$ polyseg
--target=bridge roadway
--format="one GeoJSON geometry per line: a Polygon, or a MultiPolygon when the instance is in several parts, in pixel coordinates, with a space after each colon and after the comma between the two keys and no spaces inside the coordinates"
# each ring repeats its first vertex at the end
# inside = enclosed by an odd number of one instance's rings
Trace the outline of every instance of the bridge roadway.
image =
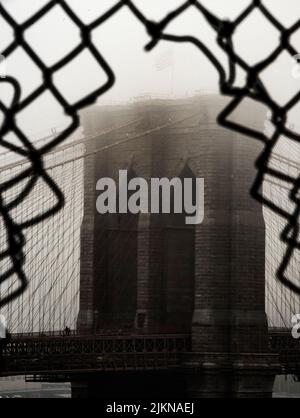
{"type": "MultiPolygon", "coordinates": [[[[120,336],[114,335],[78,335],[74,333],[58,333],[56,334],[45,334],[15,335],[1,342],[1,361],[0,372],[1,376],[26,375],[32,379],[50,381],[69,380],[73,374],[107,372],[111,371],[166,370],[179,369],[183,364],[185,355],[191,352],[191,337],[187,334],[155,334],[149,335],[129,334],[120,336]]],[[[270,348],[273,353],[278,353],[281,367],[281,374],[287,374],[300,375],[300,339],[294,340],[289,330],[279,329],[270,329],[270,348]]],[[[208,356],[218,356],[218,353],[208,353],[208,356]]],[[[251,353],[243,355],[254,357],[251,353]]]]}

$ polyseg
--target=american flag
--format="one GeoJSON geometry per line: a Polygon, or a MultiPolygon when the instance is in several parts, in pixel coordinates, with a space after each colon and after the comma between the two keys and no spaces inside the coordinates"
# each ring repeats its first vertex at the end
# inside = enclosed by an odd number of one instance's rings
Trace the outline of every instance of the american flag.
{"type": "Polygon", "coordinates": [[[170,49],[161,53],[156,57],[155,62],[155,67],[157,71],[162,71],[174,65],[174,53],[172,49],[170,49]]]}

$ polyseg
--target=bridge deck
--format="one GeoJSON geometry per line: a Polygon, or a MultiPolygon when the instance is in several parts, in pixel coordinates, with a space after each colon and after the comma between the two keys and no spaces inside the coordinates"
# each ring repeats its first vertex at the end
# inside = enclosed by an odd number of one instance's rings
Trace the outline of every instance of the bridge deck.
{"type": "MultiPolygon", "coordinates": [[[[97,335],[93,336],[56,334],[48,335],[16,335],[2,342],[1,349],[1,372],[2,376],[17,375],[45,375],[49,376],[58,375],[68,375],[74,373],[81,373],[119,371],[155,370],[170,370],[180,367],[183,354],[191,352],[191,337],[187,334],[159,335],[128,335],[124,336],[110,335],[97,335]]],[[[270,348],[272,352],[279,354],[282,374],[300,374],[300,340],[294,340],[287,330],[272,329],[270,333],[270,348]]]]}
{"type": "Polygon", "coordinates": [[[179,354],[190,351],[190,337],[186,335],[170,335],[166,336],[158,335],[136,336],[127,337],[117,336],[73,336],[64,336],[14,337],[2,345],[2,375],[55,373],[105,371],[119,371],[169,369],[179,364],[179,354]]]}

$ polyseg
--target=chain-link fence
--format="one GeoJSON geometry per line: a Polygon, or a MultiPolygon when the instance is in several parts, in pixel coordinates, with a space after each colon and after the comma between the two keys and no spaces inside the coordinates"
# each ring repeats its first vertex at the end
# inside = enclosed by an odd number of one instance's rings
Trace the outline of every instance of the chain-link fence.
{"type": "Polygon", "coordinates": [[[203,53],[219,73],[220,93],[233,98],[219,116],[218,121],[220,125],[263,142],[266,146],[256,163],[258,174],[251,191],[252,196],[286,220],[286,226],[281,235],[281,239],[288,247],[277,273],[278,279],[292,291],[300,294],[300,287],[293,278],[287,277],[287,269],[295,250],[300,249],[298,220],[300,208],[299,195],[300,178],[295,178],[271,167],[269,163],[274,149],[282,135],[294,141],[299,141],[299,136],[287,127],[287,115],[300,99],[300,91],[284,106],[278,105],[262,81],[261,74],[276,61],[280,54],[285,51],[293,57],[298,54],[290,41],[291,36],[300,28],[300,19],[289,28],[284,27],[260,0],[252,0],[241,14],[233,20],[222,20],[206,8],[201,1],[187,0],[166,15],[162,20],[155,22],[148,19],[135,4],[133,0],[121,0],[91,23],[86,25],[67,0],[54,0],[46,2],[36,13],[23,23],[18,23],[7,10],[4,3],[0,4],[0,15],[13,30],[14,34],[12,42],[0,53],[7,58],[18,48],[22,48],[32,60],[43,76],[43,83],[22,101],[21,94],[21,87],[18,79],[8,76],[4,79],[0,79],[0,83],[9,83],[14,92],[13,100],[9,106],[0,101],[0,109],[4,115],[4,120],[0,130],[2,146],[22,157],[28,159],[28,167],[0,185],[0,205],[1,219],[5,226],[7,247],[0,255],[0,260],[10,258],[10,268],[0,273],[0,284],[13,274],[17,274],[19,285],[10,296],[0,300],[1,306],[22,293],[27,285],[27,279],[23,270],[24,260],[25,230],[51,216],[64,206],[64,196],[44,167],[44,156],[52,149],[68,137],[79,125],[79,110],[92,103],[111,88],[115,81],[114,71],[92,42],[92,32],[124,8],[128,9],[145,28],[150,38],[144,50],[149,51],[162,41],[193,44],[203,53]],[[81,39],[78,45],[62,59],[51,66],[47,65],[26,40],[26,31],[42,20],[56,6],[60,7],[72,24],[80,31],[81,39]],[[38,149],[17,125],[16,118],[21,111],[30,106],[46,91],[51,93],[71,120],[69,126],[61,133],[38,149]],[[54,82],[55,74],[74,60],[85,50],[89,51],[108,78],[103,85],[95,87],[95,90],[75,103],[70,104],[67,99],[54,82]],[[251,67],[236,51],[233,38],[238,27],[242,26],[254,11],[258,11],[280,34],[280,40],[277,47],[262,61],[251,67]],[[215,32],[217,45],[224,51],[228,59],[228,72],[209,48],[201,41],[193,36],[178,36],[168,33],[168,26],[179,16],[190,9],[196,14],[200,14],[215,32]],[[272,114],[271,119],[275,127],[271,139],[261,132],[231,121],[230,116],[246,97],[261,103],[268,107],[272,114]],[[40,213],[34,213],[26,222],[18,223],[12,214],[13,209],[21,203],[31,193],[36,183],[41,180],[46,183],[56,198],[56,204],[40,213]],[[290,184],[290,199],[295,205],[294,213],[288,213],[262,195],[262,184],[267,175],[290,184]],[[6,191],[21,184],[22,188],[13,200],[7,202],[5,198],[6,191]],[[247,75],[245,84],[241,87],[236,87],[237,69],[242,69],[247,75]],[[4,136],[11,131],[20,141],[20,147],[6,140],[4,136]]]}

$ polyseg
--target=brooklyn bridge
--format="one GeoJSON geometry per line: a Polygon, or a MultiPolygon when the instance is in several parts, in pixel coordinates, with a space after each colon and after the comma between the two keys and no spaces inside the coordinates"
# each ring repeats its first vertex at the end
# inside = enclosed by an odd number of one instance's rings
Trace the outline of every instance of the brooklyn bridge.
{"type": "MultiPolygon", "coordinates": [[[[252,199],[249,192],[256,175],[255,161],[261,151],[260,143],[218,126],[216,119],[227,99],[213,95],[202,95],[178,100],[148,99],[124,105],[90,107],[81,114],[82,131],[46,155],[45,162],[48,171],[65,194],[66,206],[58,214],[27,230],[25,273],[30,281],[27,289],[20,297],[3,308],[1,312],[7,320],[8,334],[1,342],[1,376],[24,375],[28,380],[47,382],[71,382],[73,397],[104,397],[173,398],[187,396],[196,398],[222,396],[236,397],[271,396],[275,377],[279,375],[291,375],[300,379],[300,340],[292,336],[292,317],[300,313],[300,298],[276,280],[276,272],[286,249],[280,238],[284,223],[281,218],[252,199]],[[131,178],[141,177],[149,181],[152,177],[205,178],[205,214],[203,224],[187,226],[184,214],[100,214],[96,212],[97,180],[101,178],[118,178],[119,170],[127,170],[131,178]]],[[[23,221],[54,204],[54,196],[41,179],[29,197],[14,211],[14,218],[23,221]]],[[[263,195],[289,213],[293,208],[285,181],[266,179],[263,186],[263,195]]],[[[274,153],[270,164],[283,173],[299,175],[299,161],[294,161],[292,149],[288,155],[280,149],[274,153]]],[[[27,161],[14,159],[12,153],[1,154],[0,180],[5,181],[26,167],[27,161]]],[[[263,130],[265,115],[249,104],[237,111],[236,118],[246,118],[256,130],[263,130]]],[[[1,297],[11,294],[18,284],[15,277],[0,284],[1,297]]],[[[289,267],[289,276],[299,278],[299,254],[296,250],[289,267]]],[[[6,192],[5,199],[13,199],[25,185],[19,184],[6,192]]],[[[1,242],[5,242],[6,230],[1,225],[1,242]]],[[[2,268],[8,269],[9,259],[2,259],[2,268]]],[[[50,138],[42,138],[38,143],[45,144],[50,138]]]]}

